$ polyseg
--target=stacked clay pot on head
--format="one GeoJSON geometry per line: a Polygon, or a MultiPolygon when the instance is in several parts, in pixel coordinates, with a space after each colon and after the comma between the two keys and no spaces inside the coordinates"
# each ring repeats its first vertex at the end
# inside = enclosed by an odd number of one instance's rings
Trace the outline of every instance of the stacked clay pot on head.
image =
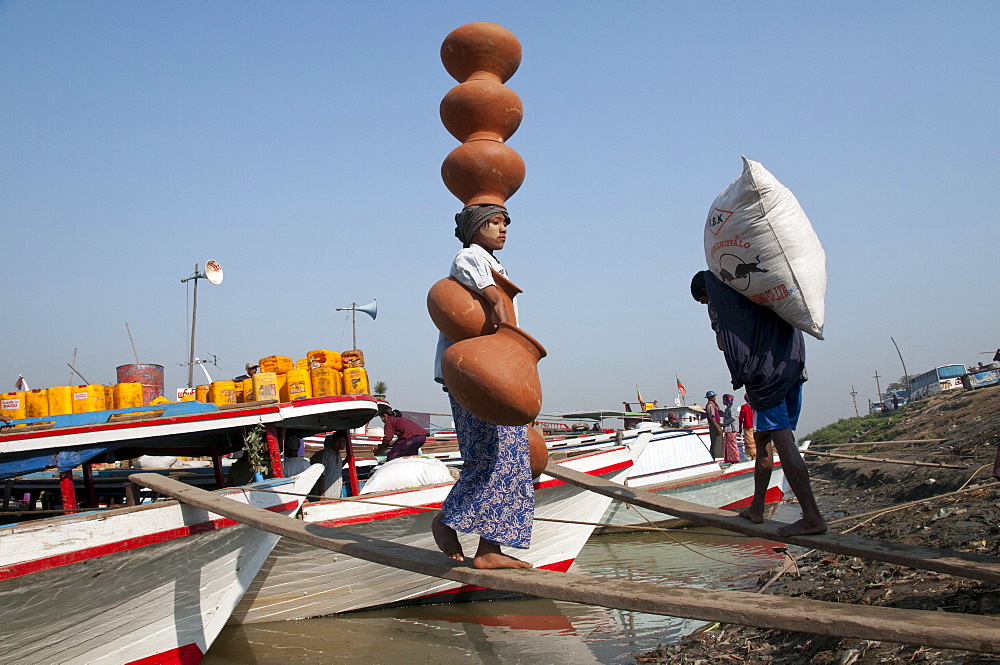
{"type": "Polygon", "coordinates": [[[516,37],[502,26],[486,22],[477,22],[458,27],[447,36],[441,47],[441,57],[446,70],[460,83],[446,94],[440,105],[440,114],[444,127],[462,143],[447,156],[441,168],[442,178],[447,187],[465,206],[485,203],[502,205],[521,187],[525,174],[525,165],[519,154],[505,143],[519,127],[523,114],[523,105],[517,94],[504,84],[516,71],[521,61],[521,46],[516,37]]]}

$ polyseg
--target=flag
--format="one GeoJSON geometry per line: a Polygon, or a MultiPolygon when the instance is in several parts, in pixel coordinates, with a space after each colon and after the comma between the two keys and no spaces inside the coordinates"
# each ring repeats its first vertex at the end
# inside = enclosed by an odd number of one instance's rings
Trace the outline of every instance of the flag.
{"type": "Polygon", "coordinates": [[[638,385],[636,385],[637,394],[637,398],[640,406],[640,409],[643,413],[646,410],[645,403],[642,398],[639,389],[638,385]]]}
{"type": "Polygon", "coordinates": [[[686,389],[680,380],[678,375],[675,374],[675,377],[678,391],[681,396],[686,396],[686,389]]]}

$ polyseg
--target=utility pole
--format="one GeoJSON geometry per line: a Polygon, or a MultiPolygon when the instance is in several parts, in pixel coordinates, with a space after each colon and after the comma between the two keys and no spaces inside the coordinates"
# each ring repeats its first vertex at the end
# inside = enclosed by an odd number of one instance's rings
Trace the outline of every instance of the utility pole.
{"type": "Polygon", "coordinates": [[[879,380],[880,376],[876,369],[874,377],[877,385],[878,401],[882,403],[882,395],[880,387],[879,380]]]}
{"type": "Polygon", "coordinates": [[[907,396],[909,398],[910,390],[910,379],[907,371],[900,351],[898,346],[892,337],[890,338],[896,349],[902,364],[904,372],[904,378],[906,386],[907,396]]]}
{"type": "Polygon", "coordinates": [[[851,394],[855,412],[857,417],[861,417],[859,415],[857,404],[856,397],[858,393],[855,390],[854,386],[852,384],[852,389],[851,394]]]}

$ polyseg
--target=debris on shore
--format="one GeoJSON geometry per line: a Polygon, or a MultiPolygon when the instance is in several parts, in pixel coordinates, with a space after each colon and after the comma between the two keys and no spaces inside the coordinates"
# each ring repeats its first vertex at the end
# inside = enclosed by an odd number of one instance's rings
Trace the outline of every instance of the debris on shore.
{"type": "MultiPolygon", "coordinates": [[[[891,412],[841,421],[814,433],[812,447],[836,452],[835,444],[850,442],[875,442],[869,445],[842,448],[850,454],[956,465],[963,469],[938,468],[842,459],[807,457],[815,495],[832,529],[882,540],[1000,556],[1000,484],[991,476],[1000,436],[1000,387],[975,391],[942,393],[891,412]],[[889,443],[903,440],[919,440],[913,443],[889,443]]],[[[845,603],[995,616],[1000,615],[1000,585],[852,557],[797,551],[799,576],[767,574],[760,576],[757,587],[765,593],[845,603]]],[[[931,648],[732,625],[714,624],[675,643],[635,656],[638,664],[725,662],[836,665],[898,662],[943,663],[1000,663],[1000,658],[966,651],[931,648]]]]}

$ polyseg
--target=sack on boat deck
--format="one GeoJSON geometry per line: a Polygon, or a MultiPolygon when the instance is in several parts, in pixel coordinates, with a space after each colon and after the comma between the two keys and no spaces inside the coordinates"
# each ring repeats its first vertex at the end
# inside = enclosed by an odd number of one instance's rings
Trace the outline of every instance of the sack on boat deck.
{"type": "Polygon", "coordinates": [[[364,494],[451,482],[453,479],[448,467],[438,459],[414,456],[398,458],[387,462],[378,468],[361,490],[359,494],[364,494]]]}
{"type": "Polygon", "coordinates": [[[806,214],[793,194],[759,163],[743,157],[744,172],[716,198],[708,214],[704,234],[705,253],[709,268],[723,282],[755,303],[768,307],[791,325],[819,339],[823,339],[826,281],[825,253],[806,214]]]}

